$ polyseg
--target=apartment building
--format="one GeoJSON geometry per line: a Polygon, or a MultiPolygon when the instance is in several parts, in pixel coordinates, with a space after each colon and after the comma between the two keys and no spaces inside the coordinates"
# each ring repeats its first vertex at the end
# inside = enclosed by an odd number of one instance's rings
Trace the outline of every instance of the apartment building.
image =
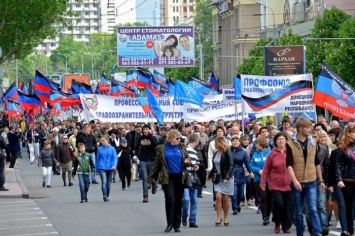
{"type": "Polygon", "coordinates": [[[170,26],[187,25],[191,25],[193,21],[193,18],[195,14],[196,2],[196,0],[160,0],[160,24],[163,26],[170,26]]]}

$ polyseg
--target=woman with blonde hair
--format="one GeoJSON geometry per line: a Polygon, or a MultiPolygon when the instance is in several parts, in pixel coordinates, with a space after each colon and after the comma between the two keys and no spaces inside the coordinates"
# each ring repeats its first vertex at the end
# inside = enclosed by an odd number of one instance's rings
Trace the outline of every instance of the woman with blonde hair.
{"type": "Polygon", "coordinates": [[[234,192],[234,177],[233,172],[234,172],[232,155],[230,155],[229,149],[229,145],[224,137],[217,137],[215,140],[215,144],[216,152],[213,157],[213,166],[211,171],[209,174],[209,179],[213,179],[212,180],[214,184],[214,189],[216,197],[216,204],[215,204],[217,215],[217,220],[215,224],[216,226],[220,226],[222,222],[221,209],[222,211],[222,202],[223,200],[224,222],[224,226],[229,226],[228,214],[229,208],[229,202],[230,196],[233,196],[234,192]]]}
{"type": "Polygon", "coordinates": [[[165,197],[165,206],[167,225],[166,229],[164,231],[168,234],[173,228],[175,232],[180,232],[182,201],[184,190],[184,167],[192,161],[188,156],[185,145],[180,143],[181,133],[177,130],[172,130],[167,133],[166,142],[163,144],[157,146],[156,151],[156,156],[155,161],[147,179],[148,186],[150,186],[155,176],[158,176],[157,182],[162,185],[165,197]]]}

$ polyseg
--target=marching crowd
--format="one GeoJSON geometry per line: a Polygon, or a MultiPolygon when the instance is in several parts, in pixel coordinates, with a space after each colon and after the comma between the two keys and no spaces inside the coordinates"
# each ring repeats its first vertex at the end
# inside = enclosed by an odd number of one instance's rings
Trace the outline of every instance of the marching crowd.
{"type": "Polygon", "coordinates": [[[355,167],[355,119],[350,119],[344,126],[334,119],[329,124],[323,115],[318,115],[316,122],[302,117],[294,121],[291,115],[286,116],[276,127],[272,120],[267,120],[264,126],[262,120],[256,119],[245,121],[226,121],[222,120],[206,122],[193,121],[188,123],[182,120],[178,123],[166,124],[160,127],[155,124],[131,123],[118,124],[93,120],[89,122],[80,122],[75,118],[56,122],[49,120],[27,124],[24,119],[10,121],[5,114],[1,121],[2,129],[0,140],[0,191],[7,191],[3,171],[5,163],[9,163],[9,168],[14,168],[17,158],[22,158],[22,151],[28,151],[30,163],[42,168],[43,179],[42,186],[51,188],[51,175],[61,175],[65,186],[72,186],[74,177],[78,178],[80,191],[80,203],[88,202],[88,193],[90,184],[99,184],[95,176],[100,175],[102,195],[105,202],[109,202],[111,183],[116,183],[116,175],[121,181],[123,191],[130,187],[132,181],[142,180],[143,203],[149,203],[149,192],[156,194],[159,183],[164,191],[167,226],[164,232],[180,232],[180,225],[197,228],[198,198],[202,198],[202,190],[206,185],[206,181],[213,181],[213,200],[216,213],[216,226],[229,226],[231,215],[237,215],[241,213],[242,206],[251,205],[253,200],[258,209],[255,213],[260,214],[261,222],[264,226],[274,223],[274,233],[278,234],[282,231],[287,234],[291,233],[293,224],[297,235],[304,235],[306,228],[304,222],[305,217],[310,235],[328,235],[332,216],[336,218],[336,228],[341,229],[341,236],[354,235],[355,167]]]}

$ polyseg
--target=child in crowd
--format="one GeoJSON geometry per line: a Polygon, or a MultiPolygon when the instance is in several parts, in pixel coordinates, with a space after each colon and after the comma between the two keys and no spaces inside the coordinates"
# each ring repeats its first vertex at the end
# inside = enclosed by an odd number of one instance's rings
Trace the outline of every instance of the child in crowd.
{"type": "Polygon", "coordinates": [[[79,188],[80,186],[81,199],[80,203],[87,202],[88,202],[87,193],[89,189],[90,183],[90,172],[93,173],[95,169],[95,167],[89,153],[85,152],[85,145],[82,143],[78,143],[78,153],[75,158],[73,162],[74,162],[74,169],[72,174],[74,179],[76,172],[78,172],[79,188]]]}
{"type": "Polygon", "coordinates": [[[127,186],[129,189],[131,182],[131,174],[132,176],[131,170],[133,158],[133,153],[132,148],[128,147],[127,140],[124,138],[121,139],[121,144],[119,148],[119,152],[118,167],[120,178],[122,182],[122,190],[125,190],[126,186],[126,179],[127,181],[127,186]]]}
{"type": "Polygon", "coordinates": [[[55,159],[54,154],[51,148],[51,143],[52,142],[49,141],[45,142],[45,146],[42,150],[39,157],[38,167],[42,167],[43,180],[42,187],[44,187],[47,185],[47,188],[51,188],[51,179],[52,167],[53,163],[56,163],[57,166],[59,166],[59,164],[57,160],[55,159]]]}

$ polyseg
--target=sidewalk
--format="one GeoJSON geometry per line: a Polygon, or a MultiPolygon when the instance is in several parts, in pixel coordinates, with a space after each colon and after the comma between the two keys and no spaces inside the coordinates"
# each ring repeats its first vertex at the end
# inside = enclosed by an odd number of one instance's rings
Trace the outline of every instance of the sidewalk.
{"type": "Polygon", "coordinates": [[[27,188],[22,179],[19,169],[11,168],[6,167],[5,181],[5,185],[4,186],[10,190],[8,191],[0,191],[0,198],[29,198],[29,192],[27,188]]]}

